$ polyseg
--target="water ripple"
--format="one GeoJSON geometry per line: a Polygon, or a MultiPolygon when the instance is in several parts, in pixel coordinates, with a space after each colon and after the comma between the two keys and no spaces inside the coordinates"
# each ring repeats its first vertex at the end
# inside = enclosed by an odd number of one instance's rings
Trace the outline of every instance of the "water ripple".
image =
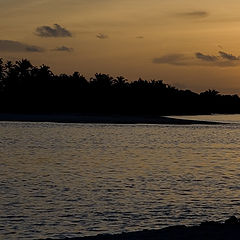
{"type": "Polygon", "coordinates": [[[0,123],[0,239],[31,239],[71,237],[147,229],[153,229],[176,224],[196,224],[205,220],[219,220],[231,215],[238,215],[240,203],[239,199],[240,189],[238,185],[240,152],[239,145],[240,127],[235,125],[197,126],[130,125],[29,123],[0,123]]]}

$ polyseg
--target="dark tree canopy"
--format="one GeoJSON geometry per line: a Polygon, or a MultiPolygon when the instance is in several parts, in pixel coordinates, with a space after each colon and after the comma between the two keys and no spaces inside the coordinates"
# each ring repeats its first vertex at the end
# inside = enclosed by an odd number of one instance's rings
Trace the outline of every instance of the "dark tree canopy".
{"type": "Polygon", "coordinates": [[[75,72],[71,75],[64,74],[54,75],[49,67],[45,65],[34,66],[26,59],[19,60],[14,63],[10,61],[4,61],[0,58],[0,112],[39,113],[72,113],[95,114],[122,114],[145,115],[196,114],[223,113],[240,113],[240,98],[236,95],[222,95],[216,90],[210,89],[199,94],[188,90],[180,90],[170,85],[166,84],[161,80],[151,80],[151,81],[140,79],[130,82],[121,75],[115,78],[107,74],[97,73],[93,77],[88,80],[78,72],[75,72]]]}

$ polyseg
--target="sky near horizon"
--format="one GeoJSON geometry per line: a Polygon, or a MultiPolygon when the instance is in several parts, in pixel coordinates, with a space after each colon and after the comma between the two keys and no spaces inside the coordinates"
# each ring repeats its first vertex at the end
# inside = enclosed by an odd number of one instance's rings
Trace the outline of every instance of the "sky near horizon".
{"type": "Polygon", "coordinates": [[[20,58],[27,58],[35,65],[45,64],[50,66],[54,73],[71,73],[78,71],[87,77],[93,76],[96,72],[107,73],[114,76],[122,75],[131,80],[136,80],[140,77],[144,79],[161,79],[165,82],[180,88],[187,88],[199,92],[210,88],[216,89],[224,93],[235,93],[240,94],[240,49],[239,45],[240,29],[239,0],[204,0],[198,1],[188,0],[42,0],[0,0],[0,15],[2,20],[0,24],[0,50],[2,58],[14,61],[20,58]]]}

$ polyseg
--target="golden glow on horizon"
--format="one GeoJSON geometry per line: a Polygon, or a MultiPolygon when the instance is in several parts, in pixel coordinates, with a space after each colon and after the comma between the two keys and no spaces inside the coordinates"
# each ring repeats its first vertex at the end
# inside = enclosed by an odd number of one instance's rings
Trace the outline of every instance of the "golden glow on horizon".
{"type": "Polygon", "coordinates": [[[238,12],[240,2],[236,0],[203,0],[199,2],[188,0],[65,0],[7,0],[0,0],[0,14],[3,20],[0,24],[0,40],[9,40],[44,48],[45,52],[35,52],[3,51],[1,57],[8,59],[29,58],[36,66],[43,63],[50,66],[57,73],[63,72],[70,73],[76,70],[89,77],[98,71],[115,75],[123,75],[133,81],[139,77],[149,79],[162,79],[166,82],[181,87],[199,91],[209,88],[214,88],[226,93],[240,93],[239,70],[240,65],[238,41],[240,33],[238,29],[240,18],[238,12]],[[35,34],[36,27],[46,26],[53,27],[53,24],[58,24],[72,33],[72,37],[40,37],[35,34]],[[206,58],[196,59],[197,51],[207,56],[216,56],[218,60],[206,58]],[[74,51],[52,51],[63,46],[67,47],[74,51]],[[229,54],[224,59],[219,55],[219,51],[229,54]]]}

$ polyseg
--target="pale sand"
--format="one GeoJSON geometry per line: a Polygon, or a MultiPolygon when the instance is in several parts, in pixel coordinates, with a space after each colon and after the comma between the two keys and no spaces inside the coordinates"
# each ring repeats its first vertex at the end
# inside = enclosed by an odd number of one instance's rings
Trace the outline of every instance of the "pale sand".
{"type": "Polygon", "coordinates": [[[220,124],[220,123],[205,121],[186,120],[167,117],[159,116],[160,117],[152,116],[141,116],[119,115],[91,115],[69,114],[7,114],[3,113],[5,114],[0,114],[0,121],[23,122],[44,122],[67,123],[88,123],[111,124],[177,124],[181,125],[194,124],[220,124]]]}

